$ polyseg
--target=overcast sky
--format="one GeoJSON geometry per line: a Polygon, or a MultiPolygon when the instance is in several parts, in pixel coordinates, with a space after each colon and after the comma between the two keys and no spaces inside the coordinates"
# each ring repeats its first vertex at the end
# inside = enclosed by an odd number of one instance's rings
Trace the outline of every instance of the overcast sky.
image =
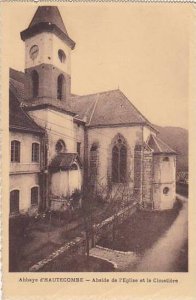
{"type": "MultiPolygon", "coordinates": [[[[71,4],[59,7],[63,19],[69,35],[76,43],[76,47],[72,53],[72,92],[78,94],[85,94],[120,88],[130,100],[152,123],[163,126],[171,126],[188,127],[188,69],[189,35],[190,4],[175,4],[157,3],[147,4],[143,3],[111,4],[71,4]]],[[[36,10],[36,6],[26,5],[21,6],[14,3],[8,10],[9,19],[10,59],[10,67],[20,70],[24,70],[24,44],[20,39],[20,31],[27,28],[36,10]]]]}

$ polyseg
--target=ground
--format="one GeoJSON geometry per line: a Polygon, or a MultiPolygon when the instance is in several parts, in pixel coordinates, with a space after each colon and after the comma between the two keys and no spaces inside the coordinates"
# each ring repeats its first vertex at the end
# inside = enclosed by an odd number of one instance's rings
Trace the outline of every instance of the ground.
{"type": "MultiPolygon", "coordinates": [[[[101,240],[99,244],[104,247],[111,248],[106,250],[99,247],[91,249],[90,254],[95,257],[91,257],[87,265],[85,255],[75,255],[69,258],[62,254],[39,271],[63,271],[67,272],[72,271],[77,272],[88,271],[102,272],[113,271],[159,271],[184,272],[188,271],[187,212],[187,202],[183,200],[177,203],[173,210],[158,212],[137,211],[131,218],[129,222],[125,222],[119,226],[115,233],[114,240],[108,238],[101,240]],[[110,262],[114,263],[112,267],[110,262]]],[[[25,238],[21,235],[19,240],[16,231],[10,247],[13,250],[11,258],[10,271],[27,271],[32,265],[45,258],[55,250],[59,249],[66,241],[70,241],[74,236],[79,236],[83,226],[82,220],[80,218],[67,224],[60,224],[58,218],[54,223],[48,224],[48,220],[42,220],[31,224],[31,232],[25,238]],[[16,241],[20,247],[15,247],[16,241]],[[13,261],[18,263],[13,265],[13,261]]]]}
{"type": "MultiPolygon", "coordinates": [[[[81,231],[84,230],[84,219],[80,212],[74,214],[71,218],[67,216],[63,216],[57,213],[50,218],[49,213],[44,217],[30,219],[24,216],[19,216],[18,220],[16,219],[10,219],[9,229],[10,233],[9,248],[10,264],[9,269],[11,272],[22,271],[28,271],[30,267],[48,256],[67,242],[71,241],[73,238],[81,235],[81,231]]],[[[93,222],[98,223],[110,216],[112,212],[108,208],[108,203],[97,202],[93,208],[93,222]]]]}
{"type": "Polygon", "coordinates": [[[61,255],[53,261],[44,266],[43,268],[38,271],[43,272],[93,272],[110,272],[114,271],[114,268],[112,264],[104,260],[93,257],[89,257],[89,259],[87,262],[87,257],[84,255],[79,255],[71,257],[67,257],[64,253],[64,255],[61,255]]]}
{"type": "MultiPolygon", "coordinates": [[[[187,201],[183,201],[183,205],[175,208],[175,209],[168,212],[156,213],[151,217],[145,212],[139,212],[134,216],[139,225],[137,225],[134,221],[127,224],[123,223],[118,234],[120,235],[123,231],[124,237],[112,245],[116,248],[120,248],[127,251],[122,253],[116,250],[107,251],[107,248],[97,247],[91,250],[91,254],[97,257],[103,257],[116,265],[116,271],[147,272],[188,272],[188,224],[187,220],[188,218],[187,201]],[[148,236],[148,230],[153,228],[153,234],[148,236]],[[137,226],[137,236],[134,235],[134,226],[137,226]],[[143,230],[142,239],[140,237],[141,229],[143,230]],[[155,219],[157,222],[158,226],[155,226],[155,219]],[[124,236],[126,232],[128,236],[124,236]],[[145,233],[148,237],[145,238],[145,233]]],[[[109,248],[109,243],[107,245],[109,248]]]]}
{"type": "Polygon", "coordinates": [[[130,220],[125,222],[119,226],[116,232],[114,240],[107,238],[101,240],[98,244],[103,247],[112,248],[116,250],[125,251],[132,251],[138,254],[142,254],[145,250],[151,247],[157,240],[161,236],[167,231],[176,218],[178,214],[182,204],[178,202],[174,209],[170,210],[162,211],[153,211],[155,212],[147,211],[139,211],[131,216],[130,220]]]}

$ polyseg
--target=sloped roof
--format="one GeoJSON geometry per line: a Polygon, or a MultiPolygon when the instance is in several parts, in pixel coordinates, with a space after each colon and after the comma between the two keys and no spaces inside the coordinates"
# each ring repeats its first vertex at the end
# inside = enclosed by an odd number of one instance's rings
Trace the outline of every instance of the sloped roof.
{"type": "Polygon", "coordinates": [[[9,74],[10,78],[9,79],[9,87],[12,92],[21,103],[24,99],[24,87],[25,73],[24,73],[20,71],[15,70],[11,68],[10,67],[9,74]]]}
{"type": "Polygon", "coordinates": [[[165,143],[156,136],[152,135],[150,135],[149,140],[148,138],[147,144],[153,151],[154,154],[159,154],[163,153],[170,154],[176,154],[176,152],[165,143]]]}
{"type": "Polygon", "coordinates": [[[13,130],[15,130],[43,134],[44,132],[44,130],[35,123],[23,110],[20,106],[20,103],[12,91],[10,91],[9,100],[9,128],[13,130]]]}
{"type": "MultiPolygon", "coordinates": [[[[153,126],[136,108],[118,88],[117,90],[113,90],[104,92],[81,96],[72,95],[68,102],[65,103],[63,108],[68,112],[72,112],[76,114],[75,119],[85,122],[88,127],[97,127],[115,125],[146,125],[157,131],[153,126]]],[[[24,102],[24,82],[25,74],[17,71],[13,69],[10,69],[10,89],[15,95],[19,101],[24,102]]]]}
{"type": "Polygon", "coordinates": [[[39,133],[44,133],[44,130],[33,121],[28,114],[24,111],[20,105],[20,104],[24,99],[24,75],[26,75],[22,72],[17,71],[13,69],[10,69],[10,82],[9,103],[9,125],[10,129],[15,130],[30,132],[39,133]]]}
{"type": "Polygon", "coordinates": [[[55,172],[56,171],[63,170],[67,170],[71,169],[72,165],[76,162],[78,163],[80,167],[82,166],[81,162],[77,154],[75,153],[60,153],[56,156],[55,156],[51,162],[49,167],[55,172]]]}
{"type": "Polygon", "coordinates": [[[31,22],[30,23],[29,28],[34,26],[43,22],[45,23],[49,23],[54,24],[66,34],[68,34],[66,29],[59,11],[57,7],[55,6],[39,6],[37,9],[35,14],[31,22]]]}
{"type": "Polygon", "coordinates": [[[112,125],[127,124],[144,124],[148,125],[153,128],[152,124],[141,114],[122,92],[118,89],[100,93],[83,96],[72,97],[70,103],[70,107],[81,119],[85,119],[88,126],[92,126],[92,127],[112,125]]]}
{"type": "Polygon", "coordinates": [[[72,49],[74,48],[75,44],[75,43],[69,36],[57,6],[39,6],[35,13],[35,14],[28,28],[25,30],[21,32],[21,36],[22,40],[26,40],[25,39],[34,35],[38,33],[46,31],[47,32],[52,32],[54,33],[62,39],[67,41],[70,45],[72,49]]]}

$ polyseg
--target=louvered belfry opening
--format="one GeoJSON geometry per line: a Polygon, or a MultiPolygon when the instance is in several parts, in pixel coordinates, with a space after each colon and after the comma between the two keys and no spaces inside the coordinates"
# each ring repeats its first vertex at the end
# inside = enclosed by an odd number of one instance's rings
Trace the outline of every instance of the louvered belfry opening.
{"type": "Polygon", "coordinates": [[[32,73],[32,94],[33,98],[34,98],[38,97],[39,93],[39,76],[37,71],[35,69],[32,73]]]}

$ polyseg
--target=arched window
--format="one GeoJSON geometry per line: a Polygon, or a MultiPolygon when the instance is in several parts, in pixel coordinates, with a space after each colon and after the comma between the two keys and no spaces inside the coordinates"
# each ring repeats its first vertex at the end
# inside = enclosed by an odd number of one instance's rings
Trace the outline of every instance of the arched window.
{"type": "Polygon", "coordinates": [[[19,190],[14,190],[10,192],[10,214],[17,213],[19,213],[19,190]]]}
{"type": "Polygon", "coordinates": [[[32,143],[32,162],[39,162],[40,156],[40,145],[37,143],[32,143]]]}
{"type": "Polygon", "coordinates": [[[14,141],[11,141],[11,162],[20,162],[20,142],[16,140],[12,140],[14,141]]]}
{"type": "Polygon", "coordinates": [[[63,50],[59,49],[58,51],[58,55],[59,59],[62,63],[64,63],[66,59],[66,56],[63,50]]]}
{"type": "Polygon", "coordinates": [[[66,146],[63,140],[58,140],[55,147],[57,153],[62,153],[66,152],[66,146]]]}
{"type": "Polygon", "coordinates": [[[63,94],[64,82],[65,80],[63,75],[62,74],[58,76],[57,83],[57,99],[62,100],[63,98],[63,94]]]}
{"type": "Polygon", "coordinates": [[[37,71],[35,69],[32,73],[32,93],[34,98],[37,97],[38,97],[39,91],[39,76],[37,71]]]}
{"type": "Polygon", "coordinates": [[[112,181],[116,183],[121,183],[126,181],[127,167],[127,150],[126,146],[124,142],[120,137],[115,143],[115,144],[112,149],[112,181]]]}
{"type": "Polygon", "coordinates": [[[31,205],[38,205],[39,197],[39,189],[36,185],[35,187],[32,187],[31,190],[31,205]]]}

